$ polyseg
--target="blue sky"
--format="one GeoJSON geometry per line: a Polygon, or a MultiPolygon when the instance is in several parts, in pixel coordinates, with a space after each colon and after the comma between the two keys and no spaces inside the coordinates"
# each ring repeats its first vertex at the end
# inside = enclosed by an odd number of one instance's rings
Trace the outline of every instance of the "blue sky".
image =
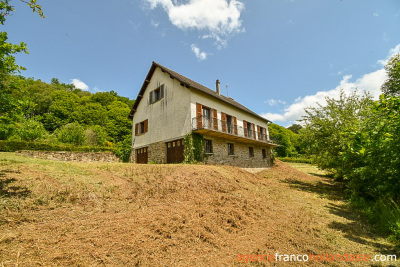
{"type": "Polygon", "coordinates": [[[10,41],[14,43],[23,41],[28,44],[29,55],[22,54],[17,56],[17,63],[28,68],[21,75],[49,82],[54,77],[65,83],[74,83],[79,87],[92,92],[113,90],[124,96],[135,99],[153,60],[214,90],[216,78],[221,81],[222,93],[226,94],[225,88],[228,83],[228,95],[254,111],[281,125],[288,126],[301,117],[304,108],[324,101],[325,96],[337,97],[340,87],[348,92],[357,87],[360,91],[369,91],[375,96],[379,95],[379,89],[386,76],[383,65],[390,55],[400,52],[400,0],[394,0],[225,0],[84,0],[39,0],[46,17],[42,19],[17,0],[12,0],[16,10],[1,27],[8,32],[10,41]]]}

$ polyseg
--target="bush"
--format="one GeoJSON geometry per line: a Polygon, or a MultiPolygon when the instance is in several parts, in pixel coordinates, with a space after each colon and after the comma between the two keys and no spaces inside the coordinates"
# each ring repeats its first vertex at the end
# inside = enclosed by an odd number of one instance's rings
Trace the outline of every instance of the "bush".
{"type": "Polygon", "coordinates": [[[312,159],[303,157],[278,157],[278,159],[284,162],[303,163],[312,164],[312,159]]]}
{"type": "Polygon", "coordinates": [[[116,144],[113,150],[114,153],[124,162],[129,162],[130,157],[132,149],[132,138],[129,134],[129,136],[126,136],[124,140],[117,143],[116,144]]]}
{"type": "Polygon", "coordinates": [[[55,133],[59,142],[72,144],[77,145],[82,145],[85,141],[85,132],[83,127],[78,123],[74,122],[76,123],[70,123],[66,125],[63,126],[55,131],[55,133]]]}
{"type": "Polygon", "coordinates": [[[106,145],[107,140],[107,136],[105,132],[101,126],[97,125],[93,126],[92,126],[86,129],[85,134],[85,144],[91,146],[102,146],[106,145]]]}
{"type": "Polygon", "coordinates": [[[48,135],[48,133],[45,129],[42,123],[32,119],[28,119],[23,122],[20,127],[16,132],[16,134],[15,134],[17,138],[22,140],[23,141],[30,141],[41,140],[45,139],[48,135]]]}

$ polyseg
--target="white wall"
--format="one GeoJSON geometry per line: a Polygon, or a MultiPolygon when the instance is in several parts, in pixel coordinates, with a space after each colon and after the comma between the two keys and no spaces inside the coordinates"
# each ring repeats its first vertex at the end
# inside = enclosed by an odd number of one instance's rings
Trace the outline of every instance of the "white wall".
{"type": "Polygon", "coordinates": [[[134,148],[142,147],[152,143],[174,139],[184,136],[191,131],[190,93],[190,89],[181,86],[179,81],[175,79],[171,79],[169,74],[162,72],[160,68],[157,67],[139,104],[133,118],[133,138],[134,148]],[[149,92],[164,84],[164,98],[154,103],[149,105],[149,92]],[[148,119],[148,132],[142,135],[135,136],[135,124],[148,119]]]}

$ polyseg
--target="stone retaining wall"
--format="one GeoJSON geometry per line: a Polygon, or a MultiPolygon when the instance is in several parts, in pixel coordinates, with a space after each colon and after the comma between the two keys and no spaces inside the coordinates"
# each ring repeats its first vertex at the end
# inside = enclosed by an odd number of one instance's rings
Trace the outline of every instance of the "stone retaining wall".
{"type": "Polygon", "coordinates": [[[16,154],[19,155],[29,157],[45,159],[51,160],[66,161],[89,162],[120,162],[119,158],[111,152],[81,152],[59,151],[17,151],[16,154]]]}

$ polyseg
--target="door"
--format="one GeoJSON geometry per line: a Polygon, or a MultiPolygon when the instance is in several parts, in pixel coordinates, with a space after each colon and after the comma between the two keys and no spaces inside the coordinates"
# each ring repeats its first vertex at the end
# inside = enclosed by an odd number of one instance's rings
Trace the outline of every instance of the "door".
{"type": "Polygon", "coordinates": [[[177,140],[169,142],[166,143],[167,149],[167,163],[179,163],[183,162],[184,158],[183,152],[184,152],[183,138],[179,140],[177,140]]]}
{"type": "Polygon", "coordinates": [[[147,164],[148,162],[148,148],[146,147],[144,148],[136,149],[136,163],[143,164],[147,164]]]}

